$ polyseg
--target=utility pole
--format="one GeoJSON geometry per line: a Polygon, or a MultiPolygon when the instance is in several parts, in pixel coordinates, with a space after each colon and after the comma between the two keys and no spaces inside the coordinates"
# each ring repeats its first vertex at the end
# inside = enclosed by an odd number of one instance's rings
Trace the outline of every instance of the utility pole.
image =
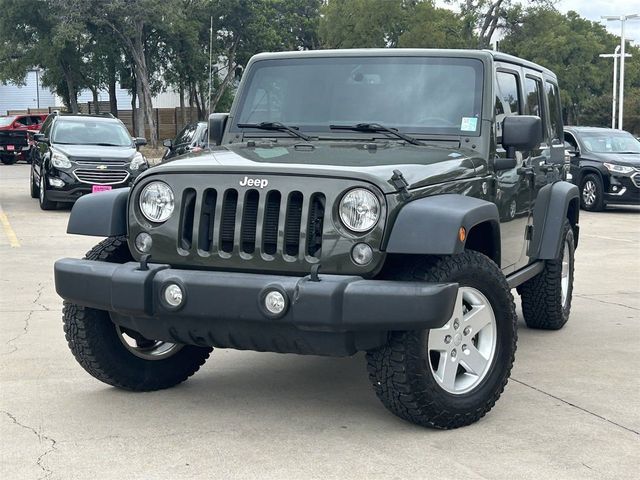
{"type": "MultiPolygon", "coordinates": [[[[613,54],[600,54],[599,57],[604,58],[612,58],[612,56],[614,60],[613,73],[613,83],[612,106],[612,124],[611,128],[615,130],[616,120],[616,114],[617,92],[617,75],[618,69],[617,60],[620,56],[619,52],[621,48],[619,44],[615,49],[613,54]]],[[[627,58],[633,56],[630,54],[624,54],[627,58]]]]}
{"type": "Polygon", "coordinates": [[[618,125],[618,129],[622,130],[623,128],[624,89],[625,69],[625,46],[626,42],[625,37],[625,24],[627,20],[640,18],[640,14],[628,14],[630,15],[610,16],[602,16],[602,19],[609,21],[621,21],[621,27],[620,62],[620,84],[619,93],[620,91],[619,100],[618,125]]]}

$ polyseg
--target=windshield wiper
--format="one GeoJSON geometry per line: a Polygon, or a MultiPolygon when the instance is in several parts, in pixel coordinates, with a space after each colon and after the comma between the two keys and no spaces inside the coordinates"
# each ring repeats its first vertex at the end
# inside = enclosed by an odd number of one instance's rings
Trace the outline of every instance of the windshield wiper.
{"type": "Polygon", "coordinates": [[[329,128],[339,130],[349,130],[367,132],[386,132],[404,140],[414,145],[423,145],[420,141],[415,138],[400,132],[396,129],[392,129],[384,126],[378,123],[360,123],[355,125],[330,125],[329,128]]]}
{"type": "Polygon", "coordinates": [[[253,128],[265,130],[285,131],[289,133],[306,141],[310,141],[310,137],[298,131],[296,127],[288,126],[279,122],[262,122],[260,123],[245,123],[236,125],[240,128],[253,128]]]}
{"type": "Polygon", "coordinates": [[[92,145],[101,146],[112,146],[116,147],[127,146],[125,145],[115,144],[109,143],[96,143],[92,145]]]}

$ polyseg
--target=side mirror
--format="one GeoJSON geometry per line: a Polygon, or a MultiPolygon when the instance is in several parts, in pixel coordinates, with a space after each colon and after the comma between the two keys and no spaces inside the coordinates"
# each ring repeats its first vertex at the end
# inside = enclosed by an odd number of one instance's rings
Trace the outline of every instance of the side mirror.
{"type": "Polygon", "coordinates": [[[173,141],[170,139],[165,139],[163,142],[163,146],[170,149],[173,147],[173,141]]]}
{"type": "Polygon", "coordinates": [[[580,152],[576,150],[569,149],[568,151],[568,155],[573,158],[574,157],[578,157],[580,156],[580,152]]]}
{"type": "Polygon", "coordinates": [[[221,145],[225,129],[227,120],[229,115],[228,113],[214,113],[209,116],[208,123],[208,127],[209,143],[213,145],[221,145]]]}
{"type": "Polygon", "coordinates": [[[507,157],[511,158],[515,157],[515,152],[531,150],[538,147],[542,142],[544,138],[541,118],[537,116],[514,115],[505,117],[503,121],[502,138],[502,144],[507,152],[507,157]]]}
{"type": "Polygon", "coordinates": [[[145,138],[140,137],[136,137],[135,139],[134,137],[134,143],[136,147],[147,145],[147,142],[145,138]]]}
{"type": "Polygon", "coordinates": [[[36,142],[44,143],[49,144],[49,139],[45,137],[45,135],[41,133],[35,133],[33,137],[36,142]]]}

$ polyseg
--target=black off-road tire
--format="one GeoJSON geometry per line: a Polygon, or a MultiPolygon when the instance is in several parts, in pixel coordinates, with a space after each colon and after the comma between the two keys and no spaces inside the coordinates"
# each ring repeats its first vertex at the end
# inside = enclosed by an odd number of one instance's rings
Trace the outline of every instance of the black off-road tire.
{"type": "Polygon", "coordinates": [[[559,259],[545,261],[544,270],[540,273],[517,288],[520,295],[523,314],[525,322],[529,328],[552,330],[561,329],[567,322],[570,314],[573,288],[575,245],[574,233],[569,221],[565,220],[562,236],[562,247],[559,259]],[[564,306],[562,302],[562,267],[565,243],[568,247],[569,259],[569,277],[567,295],[564,306]]]}
{"type": "Polygon", "coordinates": [[[5,165],[12,165],[18,162],[18,157],[15,155],[0,155],[0,161],[5,165]]]}
{"type": "Polygon", "coordinates": [[[581,181],[580,188],[580,198],[581,206],[584,210],[597,212],[603,210],[605,205],[604,202],[604,189],[601,177],[597,174],[592,173],[584,176],[581,181]],[[595,201],[589,205],[585,202],[584,195],[584,190],[587,182],[592,182],[595,187],[595,201]]]}
{"type": "MultiPolygon", "coordinates": [[[[198,370],[205,363],[212,349],[210,348],[185,345],[171,356],[156,360],[150,360],[138,357],[126,348],[119,337],[119,333],[110,318],[108,312],[88,308],[65,302],[63,312],[64,331],[69,347],[79,364],[89,373],[97,379],[112,386],[135,391],[152,391],[172,387],[184,381],[198,370]]],[[[85,258],[90,260],[121,263],[131,259],[126,240],[122,237],[113,237],[105,240],[88,252],[85,258]]]]}
{"type": "Polygon", "coordinates": [[[498,266],[486,256],[472,250],[459,255],[428,258],[406,268],[395,278],[407,280],[437,282],[457,282],[462,286],[472,287],[482,292],[490,302],[496,319],[497,343],[492,363],[484,379],[468,393],[452,394],[443,389],[436,381],[430,367],[427,349],[429,330],[391,332],[387,345],[366,353],[369,376],[375,392],[386,408],[399,417],[418,425],[441,429],[457,428],[476,422],[490,410],[501,395],[508,380],[515,356],[517,337],[517,319],[514,302],[505,278],[498,266]]]}

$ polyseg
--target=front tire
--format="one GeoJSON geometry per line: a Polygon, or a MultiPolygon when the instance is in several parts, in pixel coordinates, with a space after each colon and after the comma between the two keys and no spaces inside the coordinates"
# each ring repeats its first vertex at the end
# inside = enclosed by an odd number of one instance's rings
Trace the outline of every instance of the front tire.
{"type": "Polygon", "coordinates": [[[574,273],[575,241],[573,230],[569,221],[565,220],[563,227],[560,258],[553,260],[547,260],[543,271],[517,288],[521,298],[522,309],[525,322],[529,328],[551,330],[557,330],[562,328],[568,320],[571,308],[574,273]]]}
{"type": "MultiPolygon", "coordinates": [[[[65,302],[63,312],[64,331],[70,349],[79,364],[89,373],[97,379],[112,386],[135,391],[151,391],[172,387],[184,381],[198,370],[205,362],[209,356],[211,348],[177,344],[147,339],[136,332],[117,326],[112,322],[108,312],[84,307],[65,302]]],[[[122,237],[112,237],[103,241],[86,254],[86,259],[114,263],[123,263],[131,259],[126,240],[122,237]]]]}
{"type": "Polygon", "coordinates": [[[369,377],[375,392],[386,408],[399,417],[422,426],[443,429],[457,428],[476,422],[492,408],[503,391],[509,377],[515,355],[517,336],[517,319],[513,298],[504,276],[497,265],[487,257],[477,252],[468,251],[460,255],[430,258],[405,270],[398,278],[434,282],[457,282],[460,286],[453,315],[441,329],[392,332],[387,345],[367,353],[369,377]]]}
{"type": "Polygon", "coordinates": [[[602,180],[598,174],[586,174],[582,180],[581,185],[581,205],[584,210],[591,211],[602,211],[604,208],[604,190],[602,180]]]}
{"type": "Polygon", "coordinates": [[[56,208],[57,204],[49,200],[48,197],[46,186],[45,171],[44,173],[41,168],[40,180],[39,185],[39,205],[42,210],[52,210],[56,208]]]}
{"type": "Polygon", "coordinates": [[[35,198],[34,199],[39,197],[39,188],[35,181],[34,174],[34,168],[32,163],[30,170],[30,192],[31,198],[35,198]]]}

